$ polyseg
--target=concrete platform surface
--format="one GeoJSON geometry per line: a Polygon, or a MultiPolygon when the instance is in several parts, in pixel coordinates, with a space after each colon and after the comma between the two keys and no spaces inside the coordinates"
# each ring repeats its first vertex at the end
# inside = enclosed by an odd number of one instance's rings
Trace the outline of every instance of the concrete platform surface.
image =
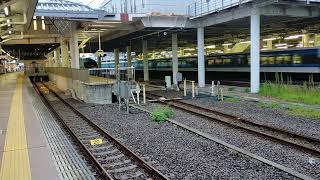
{"type": "Polygon", "coordinates": [[[13,73],[0,76],[0,163],[0,180],[26,180],[31,179],[38,180],[53,180],[60,179],[58,173],[54,164],[48,148],[48,145],[41,128],[40,123],[35,114],[30,97],[26,89],[28,83],[22,73],[13,73]]]}

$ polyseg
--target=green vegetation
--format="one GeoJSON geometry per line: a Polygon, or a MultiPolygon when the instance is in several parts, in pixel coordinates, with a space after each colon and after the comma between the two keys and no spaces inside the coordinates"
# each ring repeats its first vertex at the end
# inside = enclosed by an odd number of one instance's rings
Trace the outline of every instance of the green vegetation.
{"type": "Polygon", "coordinates": [[[246,93],[250,93],[250,88],[245,88],[244,91],[246,93]]]}
{"type": "Polygon", "coordinates": [[[270,103],[264,103],[260,102],[259,104],[260,108],[272,108],[276,109],[277,108],[281,108],[280,104],[273,102],[269,104],[270,103]]]}
{"type": "Polygon", "coordinates": [[[319,111],[315,109],[306,108],[297,106],[291,106],[287,108],[287,111],[295,115],[298,115],[310,118],[320,119],[320,111],[319,111]]]}
{"type": "Polygon", "coordinates": [[[173,115],[173,110],[168,106],[157,106],[152,110],[151,115],[152,120],[154,120],[154,121],[162,123],[166,121],[167,119],[172,117],[173,115]]]}
{"type": "Polygon", "coordinates": [[[292,105],[287,107],[283,107],[278,103],[273,102],[271,103],[266,103],[260,102],[259,105],[260,108],[266,108],[277,109],[281,109],[285,111],[290,114],[297,115],[309,118],[320,119],[320,111],[318,110],[304,107],[295,105],[292,105]]]}
{"type": "Polygon", "coordinates": [[[232,92],[233,91],[235,90],[235,87],[231,87],[227,89],[229,90],[228,91],[232,92]]]}
{"type": "Polygon", "coordinates": [[[227,97],[225,100],[225,101],[234,103],[239,102],[240,102],[240,99],[235,97],[227,97]]]}
{"type": "Polygon", "coordinates": [[[276,72],[276,79],[275,83],[268,82],[261,85],[261,89],[260,90],[259,95],[263,96],[274,97],[283,100],[291,102],[303,103],[308,104],[314,105],[315,104],[320,104],[320,89],[319,87],[315,87],[313,80],[313,76],[311,75],[308,82],[304,82],[303,86],[292,85],[292,81],[291,77],[288,77],[286,83],[284,83],[283,78],[281,73],[280,75],[276,72]]]}

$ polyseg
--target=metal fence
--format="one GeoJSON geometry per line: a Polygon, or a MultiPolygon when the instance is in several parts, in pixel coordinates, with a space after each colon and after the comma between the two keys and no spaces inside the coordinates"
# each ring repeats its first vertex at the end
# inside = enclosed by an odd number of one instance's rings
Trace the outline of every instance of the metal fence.
{"type": "MultiPolygon", "coordinates": [[[[117,73],[115,69],[113,68],[104,68],[82,69],[77,69],[58,67],[49,67],[44,70],[48,73],[49,73],[67,78],[74,80],[78,80],[85,83],[107,83],[109,84],[115,82],[117,79],[117,73]]],[[[118,73],[119,75],[119,80],[124,81],[135,80],[135,68],[133,67],[129,68],[127,67],[123,67],[125,68],[120,68],[118,73]]]]}
{"type": "MultiPolygon", "coordinates": [[[[238,6],[245,3],[251,2],[254,0],[197,0],[197,1],[193,3],[188,6],[188,15],[192,17],[197,17],[212,13],[221,11],[222,10],[238,6]]],[[[293,1],[301,2],[305,2],[306,4],[313,3],[319,3],[320,1],[320,0],[295,0],[293,1]]]]}
{"type": "MultiPolygon", "coordinates": [[[[112,81],[117,80],[117,71],[114,69],[116,68],[95,68],[87,70],[89,71],[89,75],[95,77],[99,77],[112,81]]],[[[133,67],[123,67],[119,69],[118,70],[119,80],[124,81],[135,80],[135,68],[133,67]]]]}
{"type": "Polygon", "coordinates": [[[143,0],[109,0],[104,3],[103,3],[100,8],[103,9],[108,12],[113,13],[118,13],[139,14],[160,13],[186,15],[187,11],[186,12],[187,6],[191,1],[192,0],[184,0],[184,2],[181,2],[181,0],[147,0],[149,1],[143,0]]]}
{"type": "Polygon", "coordinates": [[[63,77],[68,78],[75,80],[78,80],[84,82],[89,82],[89,74],[87,69],[76,69],[60,67],[47,67],[46,70],[46,72],[51,73],[55,75],[58,75],[63,77]]]}
{"type": "Polygon", "coordinates": [[[188,15],[192,17],[196,17],[205,15],[211,13],[218,12],[225,9],[232,7],[238,6],[244,3],[246,3],[251,1],[253,0],[199,0],[189,5],[188,8],[188,15]]]}

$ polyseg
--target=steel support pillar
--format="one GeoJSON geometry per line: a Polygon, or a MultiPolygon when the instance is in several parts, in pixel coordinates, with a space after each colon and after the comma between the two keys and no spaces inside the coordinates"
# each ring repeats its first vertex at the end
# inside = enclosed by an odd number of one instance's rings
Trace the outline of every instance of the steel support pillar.
{"type": "Polygon", "coordinates": [[[61,67],[60,51],[60,47],[59,47],[55,49],[54,53],[55,65],[53,66],[57,67],[61,67]]]}
{"type": "Polygon", "coordinates": [[[48,67],[53,67],[53,54],[51,51],[48,55],[48,67]]]}
{"type": "Polygon", "coordinates": [[[198,86],[201,87],[205,87],[205,60],[204,43],[204,29],[205,28],[201,27],[197,29],[197,39],[198,57],[198,86]]]}
{"type": "Polygon", "coordinates": [[[71,68],[80,69],[79,54],[78,38],[76,29],[74,29],[74,31],[73,29],[71,33],[70,46],[71,62],[71,68]]]}
{"type": "Polygon", "coordinates": [[[273,50],[273,41],[272,40],[268,40],[267,43],[267,49],[269,50],[273,50]]]}
{"type": "Polygon", "coordinates": [[[304,34],[304,36],[302,38],[303,43],[303,47],[310,47],[310,42],[309,44],[310,39],[310,35],[308,34],[304,34]]]}
{"type": "Polygon", "coordinates": [[[149,70],[148,55],[148,50],[147,41],[145,40],[143,40],[142,44],[143,48],[142,46],[143,54],[143,61],[144,77],[144,81],[149,81],[149,70]]]}
{"type": "Polygon", "coordinates": [[[60,43],[61,49],[61,53],[62,67],[70,67],[69,62],[69,55],[68,48],[68,44],[66,39],[61,38],[60,43]]]}
{"type": "Polygon", "coordinates": [[[130,79],[134,78],[133,77],[133,69],[131,68],[132,66],[132,58],[131,53],[132,55],[131,46],[127,46],[126,48],[127,52],[126,51],[127,55],[126,53],[127,59],[127,64],[128,69],[127,71],[129,80],[130,79]]]}
{"type": "Polygon", "coordinates": [[[116,73],[118,78],[120,78],[119,74],[119,70],[120,66],[119,68],[120,56],[119,49],[114,49],[114,55],[115,67],[116,73]]]}
{"type": "Polygon", "coordinates": [[[174,85],[178,85],[177,79],[178,67],[178,37],[176,33],[175,33],[173,34],[172,35],[172,67],[173,79],[173,83],[174,85]]]}
{"type": "Polygon", "coordinates": [[[250,67],[251,85],[251,93],[257,93],[259,92],[260,82],[260,16],[257,12],[256,14],[251,15],[250,19],[251,23],[250,22],[250,27],[251,49],[250,53],[251,59],[250,67]]]}

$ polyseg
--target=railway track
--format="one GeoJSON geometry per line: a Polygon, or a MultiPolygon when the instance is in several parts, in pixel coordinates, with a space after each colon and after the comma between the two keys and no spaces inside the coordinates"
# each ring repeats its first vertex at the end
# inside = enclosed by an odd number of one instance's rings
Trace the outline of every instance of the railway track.
{"type": "MultiPolygon", "coordinates": [[[[246,131],[260,135],[285,144],[289,145],[317,156],[320,156],[320,140],[318,139],[301,135],[288,131],[278,128],[263,124],[256,123],[246,119],[227,114],[207,108],[198,106],[178,100],[172,100],[168,101],[159,101],[159,102],[170,106],[176,108],[186,111],[205,118],[222,123],[226,125],[245,130],[246,131]]],[[[161,96],[154,94],[148,93],[148,98],[157,99],[161,97],[161,96]]]]}
{"type": "Polygon", "coordinates": [[[116,180],[137,179],[145,179],[149,180],[153,179],[158,180],[164,180],[168,178],[154,167],[130,150],[124,145],[94,123],[65,100],[53,91],[52,91],[45,85],[41,83],[37,83],[35,87],[37,91],[42,98],[44,102],[51,111],[55,117],[57,117],[65,127],[71,136],[79,146],[84,153],[84,155],[96,169],[96,172],[104,179],[116,180]]]}

